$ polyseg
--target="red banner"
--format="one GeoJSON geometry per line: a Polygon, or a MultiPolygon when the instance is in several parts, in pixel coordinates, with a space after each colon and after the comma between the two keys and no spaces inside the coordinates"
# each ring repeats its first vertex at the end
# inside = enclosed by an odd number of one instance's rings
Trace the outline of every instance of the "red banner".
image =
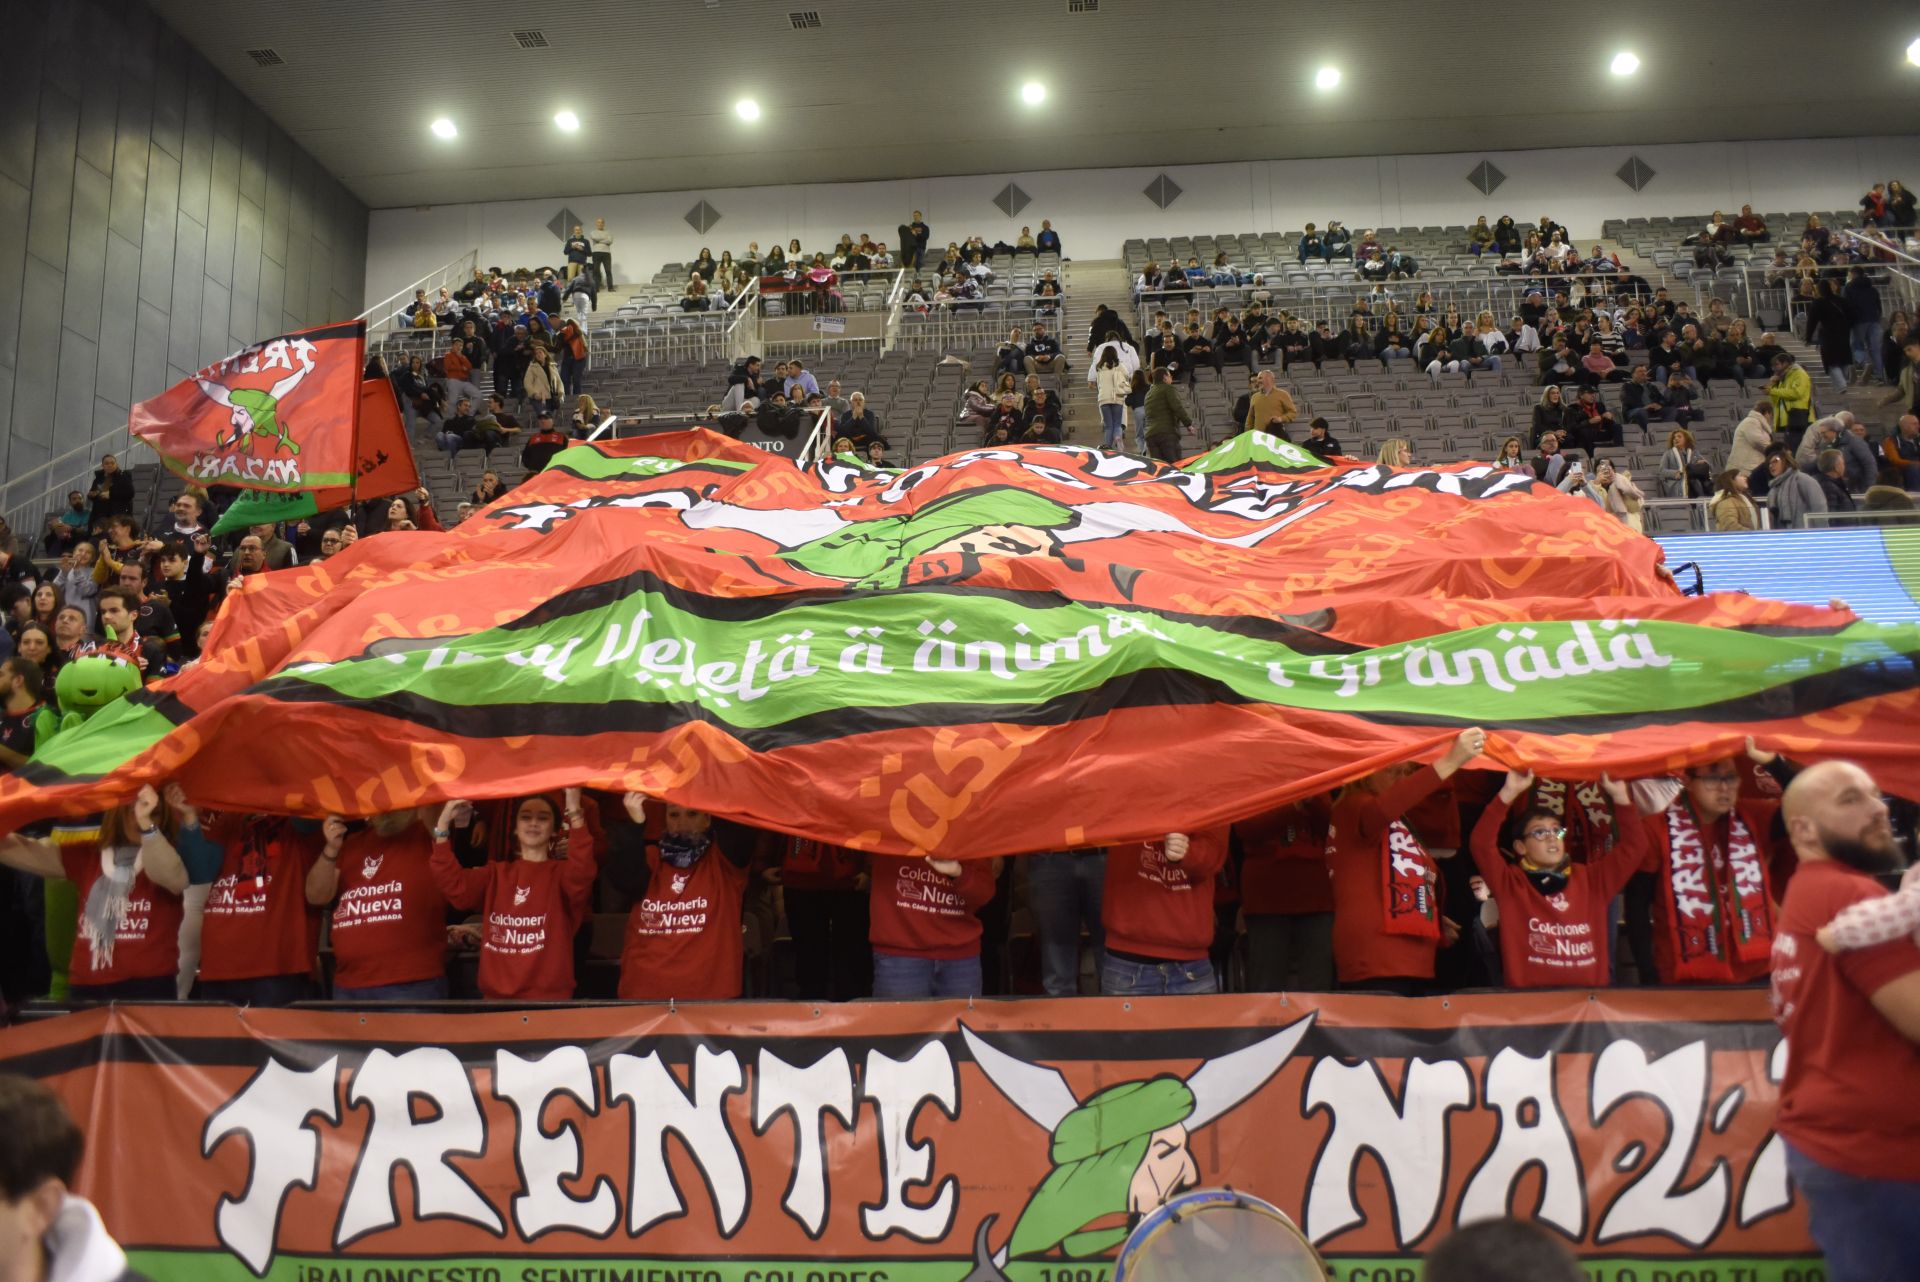
{"type": "Polygon", "coordinates": [[[351,484],[355,471],[355,427],[364,357],[365,323],[354,321],[282,335],[250,345],[132,409],[130,431],[150,443],[168,467],[194,483],[274,491],[322,490],[351,484]]]}
{"type": "Polygon", "coordinates": [[[443,1267],[442,1278],[924,1279],[1009,1278],[1035,1282],[1098,1278],[1127,1224],[1182,1187],[1227,1185],[1263,1196],[1293,1216],[1342,1277],[1395,1277],[1458,1223],[1513,1211],[1561,1235],[1604,1282],[1695,1276],[1773,1282],[1816,1275],[1817,1262],[1771,1126],[1784,1050],[1761,991],[1496,994],[1428,1000],[1308,995],[925,1004],[636,1006],[404,1015],[159,1006],[106,1009],[0,1032],[0,1068],[47,1079],[90,1132],[81,1185],[141,1269],[160,1279],[385,1277],[384,1268],[443,1267]]]}

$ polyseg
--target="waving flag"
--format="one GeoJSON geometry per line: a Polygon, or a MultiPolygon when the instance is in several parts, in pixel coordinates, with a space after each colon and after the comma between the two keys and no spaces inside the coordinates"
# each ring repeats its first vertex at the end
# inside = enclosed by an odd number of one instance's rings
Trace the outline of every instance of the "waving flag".
{"type": "Polygon", "coordinates": [[[119,801],[145,781],[177,777],[200,803],[218,808],[359,815],[457,797],[507,796],[574,783],[638,791],[769,827],[873,850],[974,856],[1115,842],[1246,816],[1412,756],[1434,757],[1463,725],[1487,726],[1491,761],[1527,762],[1560,779],[1655,772],[1735,751],[1749,733],[1801,759],[1851,756],[1900,792],[1920,794],[1911,728],[1920,709],[1920,629],[1734,595],[1684,598],[1661,573],[1659,549],[1589,503],[1489,466],[1330,468],[1272,437],[1242,436],[1180,469],[1066,445],[969,451],[898,473],[828,462],[811,471],[699,430],[568,449],[541,475],[451,532],[381,534],[322,564],[254,577],[223,609],[202,666],[106,710],[0,785],[0,824],[119,801]]]}
{"type": "Polygon", "coordinates": [[[411,445],[408,441],[392,385],[384,379],[370,379],[360,383],[355,473],[349,485],[314,491],[285,492],[245,491],[232,502],[209,532],[216,536],[259,524],[296,521],[358,502],[412,492],[421,484],[411,445]]]}
{"type": "Polygon", "coordinates": [[[216,363],[132,409],[130,431],[149,442],[169,468],[194,483],[276,491],[299,491],[351,485],[356,458],[355,433],[364,356],[365,322],[354,321],[315,328],[260,341],[216,363]]]}

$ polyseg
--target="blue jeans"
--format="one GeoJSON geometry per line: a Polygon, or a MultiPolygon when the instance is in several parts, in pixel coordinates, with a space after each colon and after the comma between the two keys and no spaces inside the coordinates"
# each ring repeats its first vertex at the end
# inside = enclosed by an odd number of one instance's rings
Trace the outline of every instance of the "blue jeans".
{"type": "Polygon", "coordinates": [[[1101,920],[1106,856],[1099,853],[1062,852],[1031,855],[1027,858],[1029,911],[1040,950],[1043,990],[1051,997],[1077,996],[1078,992],[1081,929],[1084,925],[1095,954],[1097,970],[1104,934],[1101,920]]]}
{"type": "Polygon", "coordinates": [[[1125,405],[1121,403],[1101,403],[1099,407],[1102,421],[1103,433],[1102,448],[1111,451],[1120,449],[1123,443],[1125,427],[1125,405]]]}
{"type": "Polygon", "coordinates": [[[1810,1231],[1825,1257],[1829,1282],[1890,1282],[1911,1276],[1913,1257],[1920,1244],[1920,1181],[1860,1178],[1826,1168],[1787,1143],[1787,1167],[1793,1183],[1808,1202],[1810,1231]]]}
{"type": "Polygon", "coordinates": [[[1219,991],[1211,961],[1204,957],[1197,960],[1148,964],[1117,957],[1109,953],[1104,956],[1101,971],[1101,993],[1108,996],[1136,996],[1210,994],[1219,991]]]}
{"type": "Polygon", "coordinates": [[[980,954],[958,959],[930,959],[874,951],[873,958],[873,996],[883,1000],[976,997],[983,995],[983,978],[980,954]]]}
{"type": "Polygon", "coordinates": [[[1885,372],[1882,351],[1884,331],[1882,322],[1876,320],[1856,323],[1851,328],[1852,349],[1856,364],[1870,366],[1876,378],[1885,378],[1885,372]]]}
{"type": "Polygon", "coordinates": [[[404,1001],[435,1001],[449,999],[449,983],[444,975],[436,978],[360,988],[352,988],[335,985],[333,995],[334,1001],[353,1002],[404,1001]]]}
{"type": "Polygon", "coordinates": [[[1146,413],[1144,405],[1132,407],[1135,431],[1136,452],[1144,453],[1146,449],[1146,413]]]}

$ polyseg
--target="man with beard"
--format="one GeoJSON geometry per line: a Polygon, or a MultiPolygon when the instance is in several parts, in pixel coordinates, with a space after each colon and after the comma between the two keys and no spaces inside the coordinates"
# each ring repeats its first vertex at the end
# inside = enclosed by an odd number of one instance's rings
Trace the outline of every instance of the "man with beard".
{"type": "Polygon", "coordinates": [[[1781,808],[1800,867],[1788,886],[1772,951],[1773,1012],[1787,1040],[1787,1055],[1776,1128],[1787,1146],[1788,1171],[1809,1205],[1811,1232],[1826,1256],[1830,1277],[1891,1278],[1910,1274],[1920,1217],[1920,1187],[1914,1155],[1920,1152],[1920,948],[1910,936],[1829,955],[1816,936],[1842,909],[1886,895],[1876,875],[1898,872],[1902,865],[1880,789],[1864,771],[1848,762],[1825,762],[1806,769],[1786,788],[1781,808]]]}

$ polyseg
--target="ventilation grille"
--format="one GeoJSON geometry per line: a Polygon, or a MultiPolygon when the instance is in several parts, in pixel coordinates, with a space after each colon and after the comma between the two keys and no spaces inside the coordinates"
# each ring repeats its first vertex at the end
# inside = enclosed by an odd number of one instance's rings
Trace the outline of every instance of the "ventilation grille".
{"type": "Polygon", "coordinates": [[[821,19],[818,11],[790,11],[788,16],[793,29],[798,30],[816,29],[822,27],[821,19]]]}
{"type": "Polygon", "coordinates": [[[1067,0],[1067,9],[1070,14],[1095,12],[1099,11],[1099,0],[1067,0]]]}
{"type": "Polygon", "coordinates": [[[245,50],[246,54],[259,66],[266,67],[285,65],[284,59],[272,48],[256,48],[245,50]]]}
{"type": "Polygon", "coordinates": [[[524,49],[536,49],[549,47],[549,42],[542,31],[536,30],[518,30],[511,33],[513,37],[520,47],[524,49]]]}

